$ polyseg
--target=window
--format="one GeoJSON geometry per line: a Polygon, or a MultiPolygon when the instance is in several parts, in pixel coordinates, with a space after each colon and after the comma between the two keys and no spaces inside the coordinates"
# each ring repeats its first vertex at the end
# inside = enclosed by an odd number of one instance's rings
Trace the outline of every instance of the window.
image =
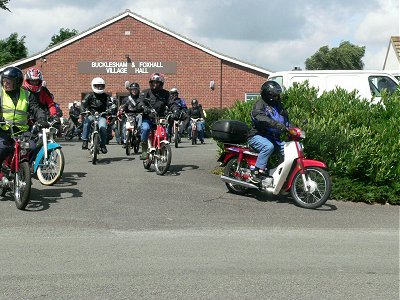
{"type": "Polygon", "coordinates": [[[369,80],[370,89],[373,96],[380,96],[382,91],[386,89],[388,93],[393,93],[397,88],[397,84],[390,78],[386,76],[369,76],[368,80],[369,80]]]}
{"type": "Polygon", "coordinates": [[[260,97],[260,93],[245,93],[245,102],[252,101],[252,100],[256,100],[260,97]]]}

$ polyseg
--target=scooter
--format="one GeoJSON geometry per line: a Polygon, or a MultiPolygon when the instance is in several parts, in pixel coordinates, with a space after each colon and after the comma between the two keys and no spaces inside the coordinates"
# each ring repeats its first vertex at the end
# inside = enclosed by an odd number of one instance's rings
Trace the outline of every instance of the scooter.
{"type": "Polygon", "coordinates": [[[283,161],[275,168],[268,170],[268,172],[261,176],[261,182],[258,186],[250,181],[251,173],[251,169],[255,166],[258,155],[255,151],[247,146],[239,144],[224,143],[224,151],[218,160],[224,167],[224,173],[220,178],[226,185],[229,191],[233,193],[243,195],[251,189],[256,189],[274,194],[274,195],[290,193],[297,205],[304,208],[314,209],[324,205],[330,196],[332,188],[332,183],[328,173],[326,164],[322,162],[305,158],[303,150],[303,146],[300,141],[305,138],[305,133],[298,128],[290,128],[288,134],[289,141],[284,143],[284,154],[283,161]]]}

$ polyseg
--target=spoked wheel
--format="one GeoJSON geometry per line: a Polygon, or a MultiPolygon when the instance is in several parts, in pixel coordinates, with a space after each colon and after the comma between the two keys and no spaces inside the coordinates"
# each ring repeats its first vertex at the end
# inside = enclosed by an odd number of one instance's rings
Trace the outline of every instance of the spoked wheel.
{"type": "Polygon", "coordinates": [[[18,209],[24,210],[30,200],[31,184],[31,176],[29,164],[28,162],[23,162],[19,164],[19,169],[17,173],[15,173],[15,177],[13,183],[13,195],[15,203],[18,209]]]}
{"type": "Polygon", "coordinates": [[[131,131],[127,130],[126,135],[126,140],[125,145],[126,155],[128,155],[129,157],[131,150],[131,143],[132,135],[131,131]]]}
{"type": "Polygon", "coordinates": [[[93,140],[92,157],[92,164],[96,164],[98,158],[99,148],[99,137],[98,133],[94,133],[93,136],[93,140]]]}
{"type": "Polygon", "coordinates": [[[164,144],[160,147],[161,148],[157,150],[154,164],[157,175],[164,175],[168,170],[170,166],[172,157],[172,153],[171,148],[169,144],[164,144]]]}
{"type": "Polygon", "coordinates": [[[175,148],[178,148],[179,138],[179,132],[177,126],[174,126],[174,142],[175,148]]]}
{"type": "Polygon", "coordinates": [[[65,159],[62,150],[59,148],[49,150],[48,156],[48,160],[46,163],[44,160],[44,155],[40,162],[37,171],[37,176],[39,181],[44,185],[50,186],[57,182],[62,176],[65,164],[65,159]]]}
{"type": "Polygon", "coordinates": [[[327,171],[323,169],[316,167],[305,167],[306,184],[309,191],[306,191],[302,174],[298,173],[295,176],[291,188],[291,194],[296,203],[301,207],[306,208],[312,209],[317,208],[325,204],[329,197],[332,189],[332,185],[331,180],[327,171]]]}
{"type": "MultiPolygon", "coordinates": [[[[234,157],[229,160],[224,169],[224,176],[240,180],[242,179],[236,177],[235,175],[237,171],[238,163],[237,157],[234,157]]],[[[249,189],[240,185],[237,185],[230,183],[225,182],[227,183],[225,183],[229,191],[235,194],[241,195],[245,194],[248,190],[249,189]]]]}
{"type": "Polygon", "coordinates": [[[148,170],[149,168],[150,170],[151,162],[152,164],[150,157],[150,156],[149,154],[145,160],[143,160],[143,165],[144,169],[148,170]]]}

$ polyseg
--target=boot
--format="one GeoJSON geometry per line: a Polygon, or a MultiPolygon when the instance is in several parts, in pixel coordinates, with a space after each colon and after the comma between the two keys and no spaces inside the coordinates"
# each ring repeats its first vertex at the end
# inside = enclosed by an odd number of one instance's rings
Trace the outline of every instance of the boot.
{"type": "Polygon", "coordinates": [[[147,152],[148,146],[147,141],[145,142],[141,142],[142,154],[141,152],[140,160],[145,160],[147,156],[147,152]]]}
{"type": "Polygon", "coordinates": [[[255,167],[255,169],[251,171],[251,174],[249,179],[250,181],[251,182],[257,185],[261,183],[261,178],[259,170],[259,168],[255,167]]]}

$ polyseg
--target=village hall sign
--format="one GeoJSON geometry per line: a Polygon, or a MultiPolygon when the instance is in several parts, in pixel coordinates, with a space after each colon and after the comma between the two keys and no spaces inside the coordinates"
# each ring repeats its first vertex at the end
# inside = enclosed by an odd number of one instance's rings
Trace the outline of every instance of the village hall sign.
{"type": "Polygon", "coordinates": [[[111,61],[94,61],[90,62],[78,62],[78,67],[79,73],[84,74],[149,74],[157,72],[167,74],[176,74],[176,62],[145,61],[136,61],[138,62],[130,61],[123,62],[111,61]]]}

